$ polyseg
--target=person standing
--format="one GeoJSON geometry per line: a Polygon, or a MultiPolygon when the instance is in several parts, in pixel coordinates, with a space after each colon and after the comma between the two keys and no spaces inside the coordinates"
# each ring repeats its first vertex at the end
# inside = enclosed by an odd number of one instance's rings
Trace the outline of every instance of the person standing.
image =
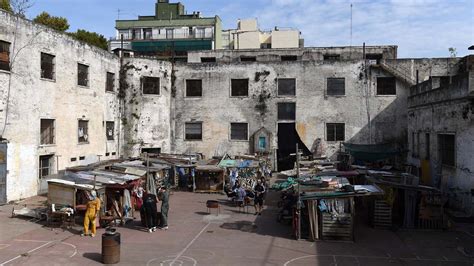
{"type": "Polygon", "coordinates": [[[255,193],[254,203],[255,211],[255,215],[261,215],[261,212],[263,208],[263,200],[265,191],[265,187],[262,184],[262,182],[260,178],[259,180],[258,178],[257,183],[253,189],[254,195],[255,193]]]}
{"type": "Polygon", "coordinates": [[[157,221],[157,206],[156,208],[157,203],[157,199],[155,194],[151,194],[150,191],[146,191],[148,192],[144,197],[143,207],[145,212],[146,225],[149,233],[156,231],[157,221]]]}
{"type": "Polygon", "coordinates": [[[91,226],[91,232],[90,236],[95,238],[96,230],[96,219],[98,216],[100,209],[101,204],[100,200],[97,196],[97,192],[94,190],[92,190],[90,200],[88,201],[85,215],[84,220],[84,228],[83,232],[80,236],[85,236],[89,235],[89,226],[91,226]]]}
{"type": "Polygon", "coordinates": [[[159,189],[159,198],[161,201],[162,202],[161,207],[161,214],[160,229],[163,230],[167,230],[168,228],[168,221],[169,201],[169,193],[166,187],[164,186],[159,189]]]}

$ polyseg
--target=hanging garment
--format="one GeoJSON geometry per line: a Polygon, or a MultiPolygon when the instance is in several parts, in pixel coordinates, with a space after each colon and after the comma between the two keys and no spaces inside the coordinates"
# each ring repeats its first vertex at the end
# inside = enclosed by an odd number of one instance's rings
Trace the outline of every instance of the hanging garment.
{"type": "Polygon", "coordinates": [[[124,217],[128,217],[131,209],[132,204],[131,201],[130,191],[126,189],[124,190],[124,194],[123,207],[124,217]]]}

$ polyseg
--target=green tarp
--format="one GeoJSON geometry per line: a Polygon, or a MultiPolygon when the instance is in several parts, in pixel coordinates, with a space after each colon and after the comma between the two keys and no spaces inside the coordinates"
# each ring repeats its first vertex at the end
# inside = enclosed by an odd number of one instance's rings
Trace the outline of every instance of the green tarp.
{"type": "Polygon", "coordinates": [[[403,153],[405,151],[400,149],[395,148],[390,144],[361,144],[343,143],[345,150],[349,153],[357,160],[373,162],[390,158],[397,156],[403,153]]]}

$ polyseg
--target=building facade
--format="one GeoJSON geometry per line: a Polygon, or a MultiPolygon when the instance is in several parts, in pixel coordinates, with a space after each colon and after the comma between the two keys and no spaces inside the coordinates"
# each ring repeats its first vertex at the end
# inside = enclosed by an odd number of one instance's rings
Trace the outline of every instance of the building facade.
{"type": "Polygon", "coordinates": [[[408,155],[409,162],[419,168],[420,175],[423,182],[441,188],[449,197],[448,204],[450,208],[459,211],[457,215],[472,216],[473,202],[472,190],[474,186],[474,161],[472,157],[474,150],[474,57],[471,55],[460,60],[453,59],[448,72],[432,73],[429,79],[412,87],[408,101],[408,144],[410,151],[408,155]]]}
{"type": "Polygon", "coordinates": [[[258,28],[257,19],[240,19],[237,24],[237,29],[223,30],[222,33],[222,49],[234,49],[238,50],[245,49],[267,49],[302,48],[304,45],[304,41],[301,37],[301,33],[297,29],[283,28],[276,27],[270,31],[263,31],[258,28]]]}
{"type": "Polygon", "coordinates": [[[167,0],[157,0],[154,16],[139,16],[137,20],[116,20],[116,37],[110,41],[110,51],[121,48],[131,50],[137,55],[143,55],[166,59],[173,58],[176,60],[184,60],[188,51],[221,49],[221,37],[222,25],[221,20],[218,16],[210,17],[202,17],[200,12],[193,12],[193,14],[186,14],[184,5],[180,3],[171,3],[167,0]]]}
{"type": "Polygon", "coordinates": [[[105,51],[72,39],[68,35],[14,16],[0,10],[0,132],[2,144],[0,155],[0,200],[4,202],[36,195],[45,177],[54,174],[67,167],[81,165],[120,157],[119,139],[121,134],[119,103],[117,96],[120,65],[117,57],[105,51]]]}

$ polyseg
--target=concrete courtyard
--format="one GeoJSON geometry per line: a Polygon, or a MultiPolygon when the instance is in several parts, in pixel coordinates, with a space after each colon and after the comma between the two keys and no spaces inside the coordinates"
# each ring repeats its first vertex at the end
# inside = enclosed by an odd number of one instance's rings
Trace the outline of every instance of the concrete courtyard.
{"type": "MultiPolygon", "coordinates": [[[[291,235],[291,227],[276,223],[276,191],[267,198],[268,205],[261,216],[254,216],[251,208],[248,214],[240,213],[236,207],[230,205],[226,197],[221,195],[174,192],[171,197],[170,208],[169,230],[150,233],[144,231],[138,219],[117,230],[121,233],[121,265],[473,265],[474,237],[469,231],[400,231],[396,232],[372,229],[362,225],[357,226],[354,243],[336,242],[311,242],[304,240],[296,241],[291,235]],[[217,216],[215,210],[209,216],[204,203],[211,198],[222,202],[221,213],[217,216]]],[[[32,220],[17,218],[10,218],[12,205],[0,206],[0,265],[100,265],[101,255],[101,234],[105,231],[99,228],[97,238],[80,237],[80,225],[71,230],[50,229],[32,220]]]]}

